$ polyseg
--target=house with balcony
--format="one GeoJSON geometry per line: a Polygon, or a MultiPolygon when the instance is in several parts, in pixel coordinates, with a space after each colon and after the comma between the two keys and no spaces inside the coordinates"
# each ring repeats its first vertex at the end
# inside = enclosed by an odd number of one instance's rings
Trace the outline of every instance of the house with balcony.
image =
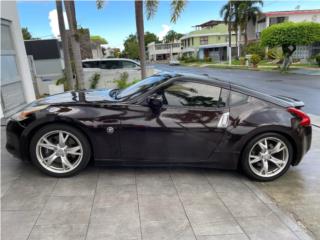
{"type": "MultiPolygon", "coordinates": [[[[191,56],[195,57],[199,59],[204,59],[209,58],[215,61],[227,61],[227,48],[229,44],[228,41],[229,41],[228,26],[222,21],[216,20],[212,20],[195,26],[195,30],[185,35],[180,39],[182,48],[181,53],[185,56],[191,56]]],[[[237,56],[236,32],[232,30],[232,39],[231,43],[232,47],[232,56],[237,56]]],[[[239,36],[240,42],[238,43],[242,43],[243,37],[239,36]]]]}
{"type": "Polygon", "coordinates": [[[150,61],[169,61],[174,59],[176,60],[179,56],[181,52],[181,45],[180,41],[176,41],[178,42],[168,43],[157,43],[153,42],[149,43],[147,47],[148,59],[150,61]]]}
{"type": "MultiPolygon", "coordinates": [[[[255,23],[250,22],[247,28],[248,36],[248,41],[256,41],[260,39],[262,30],[272,25],[281,23],[286,22],[315,22],[320,23],[320,9],[313,10],[301,10],[285,11],[281,11],[265,12],[259,17],[255,23]]],[[[297,46],[297,48],[293,55],[293,59],[307,59],[312,56],[320,52],[320,43],[316,43],[311,46],[297,46]]]]}

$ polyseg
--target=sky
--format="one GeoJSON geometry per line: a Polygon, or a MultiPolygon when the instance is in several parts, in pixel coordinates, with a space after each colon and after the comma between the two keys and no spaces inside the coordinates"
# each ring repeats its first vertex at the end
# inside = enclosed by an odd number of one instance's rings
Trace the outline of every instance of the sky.
{"type": "MultiPolygon", "coordinates": [[[[99,10],[96,7],[96,2],[93,0],[90,1],[76,0],[76,15],[78,25],[84,28],[89,28],[91,35],[99,35],[107,39],[110,47],[117,47],[123,49],[123,42],[128,35],[136,32],[134,9],[134,1],[109,0],[105,2],[103,9],[99,10]]],[[[215,0],[207,1],[189,0],[185,8],[176,24],[170,22],[171,9],[170,6],[170,1],[160,1],[156,15],[150,20],[145,19],[145,31],[153,32],[161,38],[170,30],[174,30],[181,33],[186,33],[193,30],[193,26],[214,19],[216,20],[221,19],[219,12],[221,8],[227,1],[215,0]]],[[[28,1],[24,0],[17,3],[18,10],[22,27],[27,27],[33,37],[46,39],[55,37],[59,35],[59,31],[55,6],[55,1],[28,1]]],[[[265,12],[270,11],[293,10],[298,6],[301,10],[310,9],[320,9],[320,0],[265,0],[262,9],[265,12]]]]}

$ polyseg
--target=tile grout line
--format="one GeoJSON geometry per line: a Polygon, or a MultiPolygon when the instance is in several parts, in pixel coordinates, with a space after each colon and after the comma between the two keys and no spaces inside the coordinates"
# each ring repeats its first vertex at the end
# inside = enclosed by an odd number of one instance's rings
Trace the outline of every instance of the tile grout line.
{"type": "Polygon", "coordinates": [[[139,198],[138,189],[137,180],[137,176],[136,167],[134,170],[135,175],[135,179],[136,193],[137,202],[138,210],[139,221],[140,231],[141,240],[143,240],[142,227],[141,219],[140,208],[139,198]]]}
{"type": "Polygon", "coordinates": [[[35,225],[36,226],[39,219],[43,211],[52,195],[55,188],[57,184],[60,179],[56,179],[56,181],[49,195],[47,200],[45,202],[38,215],[36,220],[31,229],[28,235],[27,240],[30,239],[31,234],[34,229],[35,225]]]}
{"type": "Polygon", "coordinates": [[[93,208],[96,195],[97,191],[97,188],[100,176],[100,171],[101,170],[97,169],[98,173],[97,174],[98,176],[97,177],[96,184],[94,192],[94,194],[91,207],[89,218],[87,227],[86,232],[84,238],[84,240],[88,239],[87,238],[90,225],[91,221],[91,217],[93,208]]]}
{"type": "Polygon", "coordinates": [[[175,183],[174,183],[171,172],[171,168],[169,168],[169,175],[171,180],[176,192],[179,199],[179,200],[184,212],[190,226],[196,240],[198,239],[197,236],[198,235],[196,235],[190,220],[185,209],[185,207],[179,193],[175,183]]]}
{"type": "MultiPolygon", "coordinates": [[[[259,189],[251,183],[249,182],[247,182],[242,179],[241,181],[245,184],[250,191],[251,192],[275,215],[280,221],[282,223],[299,239],[302,240],[296,233],[297,231],[301,231],[305,233],[309,236],[309,234],[300,226],[295,218],[294,219],[295,222],[294,223],[298,226],[299,230],[295,231],[284,221],[282,219],[282,217],[281,217],[275,212],[273,210],[269,205],[268,203],[264,202],[256,192],[257,191],[261,191],[261,193],[267,196],[276,206],[278,208],[285,214],[285,217],[288,217],[291,221],[291,218],[287,211],[280,208],[277,203],[270,198],[270,196],[263,191],[259,189]],[[253,187],[257,190],[252,189],[252,185],[253,187]]],[[[312,238],[314,237],[312,236],[311,236],[312,238]]],[[[307,229],[306,226],[305,228],[307,229]]]]}
{"type": "Polygon", "coordinates": [[[208,178],[207,172],[204,170],[203,169],[205,176],[206,180],[210,186],[216,194],[218,198],[226,208],[227,210],[230,214],[234,220],[238,225],[243,232],[247,237],[248,239],[252,239],[250,237],[242,226],[241,226],[236,218],[228,207],[219,195],[217,191],[215,189],[211,183],[208,178]]]}

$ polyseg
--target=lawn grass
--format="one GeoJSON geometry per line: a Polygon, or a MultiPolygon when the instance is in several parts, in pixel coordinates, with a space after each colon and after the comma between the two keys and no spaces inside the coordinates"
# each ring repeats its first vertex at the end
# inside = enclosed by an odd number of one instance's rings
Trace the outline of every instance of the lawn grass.
{"type": "MultiPolygon", "coordinates": [[[[198,62],[187,63],[181,62],[181,65],[185,66],[196,67],[207,67],[211,68],[230,69],[240,69],[244,70],[261,71],[280,71],[279,66],[279,65],[272,62],[266,60],[262,60],[259,64],[257,68],[249,67],[245,65],[240,65],[240,61],[238,60],[233,60],[231,65],[228,64],[228,62],[214,63],[210,62],[196,61],[198,62]]],[[[301,68],[306,69],[311,68],[309,69],[319,68],[317,64],[311,64],[313,63],[307,64],[298,63],[294,63],[289,67],[292,69],[297,69],[301,68]]]]}

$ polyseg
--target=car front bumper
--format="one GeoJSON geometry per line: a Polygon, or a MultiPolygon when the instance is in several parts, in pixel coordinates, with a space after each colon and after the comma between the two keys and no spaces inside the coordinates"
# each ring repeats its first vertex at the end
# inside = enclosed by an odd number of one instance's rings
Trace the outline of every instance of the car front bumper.
{"type": "Polygon", "coordinates": [[[6,147],[7,151],[16,157],[22,159],[26,159],[27,157],[28,156],[24,156],[21,145],[21,137],[23,132],[25,128],[22,124],[17,121],[13,120],[9,120],[7,124],[6,131],[6,147]]]}

